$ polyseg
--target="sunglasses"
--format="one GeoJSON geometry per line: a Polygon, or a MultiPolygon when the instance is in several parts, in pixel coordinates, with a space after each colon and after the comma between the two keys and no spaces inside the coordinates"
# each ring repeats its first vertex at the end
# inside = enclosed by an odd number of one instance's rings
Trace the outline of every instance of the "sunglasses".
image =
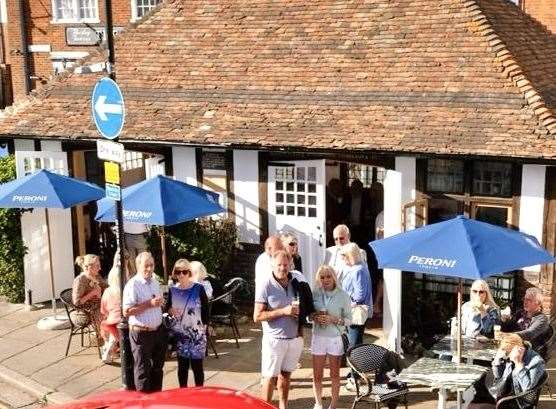
{"type": "Polygon", "coordinates": [[[478,293],[479,294],[483,294],[487,292],[484,290],[478,290],[472,289],[471,291],[476,294],[478,293]]]}
{"type": "Polygon", "coordinates": [[[346,239],[345,237],[334,237],[334,241],[342,241],[346,239]]]}
{"type": "Polygon", "coordinates": [[[291,242],[289,243],[288,244],[288,245],[294,247],[292,246],[297,246],[297,242],[291,242]]]}
{"type": "Polygon", "coordinates": [[[183,269],[185,270],[175,270],[175,275],[181,275],[181,274],[185,275],[189,275],[191,274],[191,270],[187,269],[183,269]]]}

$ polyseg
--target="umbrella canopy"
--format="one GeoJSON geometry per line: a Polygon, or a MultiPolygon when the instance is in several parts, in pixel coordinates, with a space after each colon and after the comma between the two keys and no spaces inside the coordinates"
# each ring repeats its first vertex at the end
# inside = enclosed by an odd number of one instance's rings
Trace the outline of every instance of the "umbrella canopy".
{"type": "Polygon", "coordinates": [[[377,258],[380,268],[393,268],[407,271],[469,279],[478,279],[505,272],[538,264],[550,263],[556,261],[539,243],[535,237],[517,231],[470,219],[463,216],[418,228],[414,230],[369,243],[377,258]]]}
{"type": "MultiPolygon", "coordinates": [[[[124,221],[145,224],[163,226],[173,225],[200,217],[216,214],[225,211],[218,202],[218,194],[213,192],[159,175],[155,177],[123,189],[122,198],[124,221]]],[[[106,198],[97,202],[98,208],[96,220],[106,222],[116,221],[116,206],[113,200],[106,198]]]]}
{"type": "Polygon", "coordinates": [[[50,233],[49,208],[66,208],[96,200],[104,197],[104,190],[93,184],[55,173],[43,169],[36,172],[1,185],[0,186],[0,208],[45,208],[45,213],[49,261],[52,304],[53,314],[56,319],[55,289],[50,233]]]}
{"type": "Polygon", "coordinates": [[[66,208],[98,199],[104,197],[104,190],[94,184],[58,174],[44,169],[20,178],[16,179],[7,183],[0,185],[0,208],[66,208]]]}

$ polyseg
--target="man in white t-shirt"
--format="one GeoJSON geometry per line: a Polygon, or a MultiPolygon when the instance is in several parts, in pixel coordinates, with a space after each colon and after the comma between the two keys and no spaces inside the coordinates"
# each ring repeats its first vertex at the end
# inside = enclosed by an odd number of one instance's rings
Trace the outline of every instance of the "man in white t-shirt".
{"type": "MultiPolygon", "coordinates": [[[[335,245],[327,248],[325,254],[324,264],[331,266],[335,269],[337,276],[337,281],[341,282],[342,271],[345,265],[340,253],[340,249],[346,244],[350,243],[350,230],[346,225],[340,224],[335,227],[333,231],[333,236],[335,245]]],[[[361,248],[361,259],[365,264],[367,261],[367,256],[365,251],[361,248]]]]}

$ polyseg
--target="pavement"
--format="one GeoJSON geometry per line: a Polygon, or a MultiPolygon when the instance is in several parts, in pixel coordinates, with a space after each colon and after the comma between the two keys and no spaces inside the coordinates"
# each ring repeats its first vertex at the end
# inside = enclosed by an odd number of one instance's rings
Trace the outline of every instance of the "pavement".
{"type": "MultiPolygon", "coordinates": [[[[82,347],[78,336],[73,337],[69,355],[64,356],[69,330],[48,331],[36,329],[37,320],[50,314],[50,309],[28,311],[24,305],[0,302],[0,409],[28,408],[33,409],[52,404],[63,403],[98,392],[120,389],[120,367],[116,365],[106,365],[99,361],[96,347],[82,347]]],[[[212,354],[205,359],[205,384],[231,387],[258,396],[260,388],[260,346],[261,330],[248,319],[240,327],[240,348],[236,348],[235,342],[228,331],[220,330],[216,342],[219,358],[215,358],[212,354]]],[[[312,373],[310,353],[306,347],[301,360],[301,368],[295,371],[291,378],[290,409],[312,409],[314,402],[312,396],[312,373]]],[[[436,407],[436,394],[424,388],[412,388],[409,397],[411,409],[432,409],[436,407]]],[[[164,390],[177,387],[177,364],[174,359],[165,363],[164,390]]],[[[342,389],[338,409],[350,408],[354,395],[342,389]]],[[[551,400],[545,390],[540,401],[539,409],[556,409],[556,399],[551,400]]],[[[366,330],[365,342],[381,343],[381,329],[366,330]]],[[[551,380],[552,390],[556,392],[556,358],[548,364],[551,380]]],[[[329,392],[330,382],[325,378],[325,397],[329,392]]]]}

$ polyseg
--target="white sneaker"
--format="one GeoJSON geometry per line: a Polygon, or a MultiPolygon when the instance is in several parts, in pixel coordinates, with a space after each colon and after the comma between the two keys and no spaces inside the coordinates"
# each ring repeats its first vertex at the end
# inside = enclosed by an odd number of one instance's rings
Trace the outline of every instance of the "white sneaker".
{"type": "Polygon", "coordinates": [[[354,392],[356,391],[356,387],[355,382],[353,378],[348,378],[347,382],[346,382],[345,386],[344,386],[347,391],[354,392]]]}
{"type": "Polygon", "coordinates": [[[313,409],[323,409],[323,408],[322,404],[315,403],[313,409]]]}

